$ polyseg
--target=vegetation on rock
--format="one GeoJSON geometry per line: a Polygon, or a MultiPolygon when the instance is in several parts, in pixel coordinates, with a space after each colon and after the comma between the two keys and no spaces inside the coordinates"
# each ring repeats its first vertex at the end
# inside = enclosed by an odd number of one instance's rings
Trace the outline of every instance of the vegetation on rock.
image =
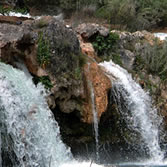
{"type": "Polygon", "coordinates": [[[144,69],[149,73],[154,75],[161,76],[159,77],[163,80],[166,79],[167,73],[167,44],[166,40],[164,43],[161,44],[157,42],[159,41],[154,41],[156,42],[152,45],[151,45],[148,43],[143,46],[142,54],[141,52],[137,54],[136,59],[135,69],[138,71],[144,69]]]}
{"type": "Polygon", "coordinates": [[[43,84],[44,85],[46,89],[51,89],[53,86],[53,84],[52,84],[50,79],[49,76],[42,76],[40,77],[34,77],[33,80],[35,84],[38,84],[39,82],[43,84]]]}
{"type": "Polygon", "coordinates": [[[49,63],[50,59],[50,55],[49,42],[44,36],[42,32],[40,33],[39,34],[38,46],[37,53],[37,60],[39,63],[41,67],[45,68],[45,66],[49,63]]]}
{"type": "Polygon", "coordinates": [[[25,14],[27,14],[27,9],[25,8],[14,8],[7,6],[9,7],[1,6],[0,7],[0,14],[5,15],[9,15],[10,12],[20,13],[25,14]]]}
{"type": "Polygon", "coordinates": [[[94,42],[93,43],[93,47],[94,47],[96,51],[99,56],[105,54],[107,51],[107,53],[112,51],[119,38],[119,35],[115,33],[111,33],[106,37],[99,35],[97,35],[94,42]]]}
{"type": "Polygon", "coordinates": [[[108,61],[112,59],[114,62],[120,65],[122,65],[121,59],[119,54],[118,53],[118,45],[119,35],[116,33],[110,32],[108,36],[106,37],[105,37],[101,35],[97,35],[93,41],[92,39],[92,43],[94,48],[97,53],[98,56],[104,60],[108,61]]]}
{"type": "Polygon", "coordinates": [[[149,29],[153,27],[157,26],[161,23],[163,23],[163,25],[167,25],[167,16],[166,14],[167,4],[165,0],[160,0],[162,1],[156,0],[108,0],[106,1],[105,1],[103,6],[99,8],[97,12],[96,12],[98,17],[99,16],[105,18],[112,24],[118,24],[122,26],[122,28],[125,28],[132,31],[138,30],[149,29]]]}

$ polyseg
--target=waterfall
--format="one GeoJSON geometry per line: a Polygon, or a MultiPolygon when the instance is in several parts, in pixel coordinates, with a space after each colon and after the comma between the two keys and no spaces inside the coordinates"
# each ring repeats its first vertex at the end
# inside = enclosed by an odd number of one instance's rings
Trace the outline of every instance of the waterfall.
{"type": "Polygon", "coordinates": [[[148,151],[150,157],[153,162],[161,162],[164,158],[164,153],[165,152],[161,151],[159,137],[160,133],[159,128],[162,122],[162,117],[158,116],[157,111],[152,105],[151,99],[148,93],[143,90],[132,78],[130,74],[124,69],[110,61],[111,62],[107,62],[101,63],[99,64],[104,67],[108,76],[111,78],[114,76],[116,79],[113,84],[113,90],[115,97],[115,101],[117,104],[119,110],[123,116],[129,126],[130,129],[140,134],[142,140],[140,144],[144,143],[145,146],[148,151]]]}
{"type": "MultiPolygon", "coordinates": [[[[98,128],[98,118],[96,106],[95,101],[94,89],[91,81],[89,79],[88,81],[88,85],[90,89],[91,93],[90,91],[91,95],[91,101],[92,107],[93,121],[95,135],[96,149],[96,159],[98,162],[99,158],[99,142],[98,137],[99,139],[98,128]]],[[[90,65],[88,62],[88,73],[90,70],[90,65]]]]}
{"type": "Polygon", "coordinates": [[[91,82],[89,82],[89,84],[91,92],[91,98],[92,106],[93,120],[95,135],[96,149],[96,159],[99,160],[99,143],[98,136],[99,138],[98,131],[98,119],[95,103],[94,90],[91,82]]]}
{"type": "Polygon", "coordinates": [[[1,136],[0,145],[2,150],[7,148],[6,152],[11,154],[11,150],[14,152],[12,157],[10,156],[12,162],[14,167],[40,167],[58,167],[62,164],[67,162],[73,160],[72,155],[70,151],[64,144],[61,140],[58,123],[54,119],[51,112],[48,107],[45,98],[46,93],[42,85],[35,86],[30,78],[27,77],[22,71],[12,68],[11,66],[0,63],[0,119],[0,128],[1,136]]]}

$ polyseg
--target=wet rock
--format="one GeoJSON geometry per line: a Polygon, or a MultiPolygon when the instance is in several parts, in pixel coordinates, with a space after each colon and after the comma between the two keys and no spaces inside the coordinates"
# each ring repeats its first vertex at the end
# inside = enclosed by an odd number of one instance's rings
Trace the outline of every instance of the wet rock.
{"type": "Polygon", "coordinates": [[[87,55],[88,57],[88,62],[84,67],[84,94],[85,100],[83,113],[83,121],[89,123],[93,122],[93,109],[91,96],[92,90],[94,94],[94,96],[95,106],[98,117],[99,120],[102,114],[102,113],[106,111],[108,103],[108,92],[111,87],[111,83],[110,79],[106,76],[104,72],[100,67],[96,61],[96,60],[100,60],[99,59],[96,54],[91,43],[84,42],[82,39],[82,37],[79,37],[80,41],[80,45],[81,47],[82,53],[87,55]]]}
{"type": "Polygon", "coordinates": [[[91,95],[92,92],[90,91],[93,91],[94,95],[95,106],[98,117],[99,120],[102,114],[102,113],[106,111],[108,103],[108,92],[111,87],[111,82],[110,80],[104,73],[101,69],[96,62],[91,62],[91,63],[85,66],[84,68],[84,72],[85,82],[84,81],[85,86],[85,90],[88,98],[85,100],[87,100],[85,104],[84,105],[83,117],[83,121],[86,122],[90,123],[93,122],[93,109],[91,95]],[[91,86],[92,84],[92,88],[91,86]],[[94,90],[91,90],[92,89],[94,90]]]}

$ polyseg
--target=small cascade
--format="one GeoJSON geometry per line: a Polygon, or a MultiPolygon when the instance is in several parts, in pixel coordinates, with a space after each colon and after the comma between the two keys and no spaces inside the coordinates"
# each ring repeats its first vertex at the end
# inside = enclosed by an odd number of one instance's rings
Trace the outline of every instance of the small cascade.
{"type": "MultiPolygon", "coordinates": [[[[94,89],[91,81],[89,79],[88,84],[91,91],[91,101],[92,107],[93,119],[94,129],[95,135],[96,149],[96,159],[98,162],[99,158],[99,142],[98,137],[99,139],[98,128],[98,118],[96,106],[95,101],[94,89]]],[[[88,69],[89,71],[90,64],[88,64],[88,69]]]]}
{"type": "MultiPolygon", "coordinates": [[[[59,127],[47,105],[45,98],[46,93],[42,85],[35,86],[30,78],[27,77],[22,71],[12,68],[11,66],[0,63],[0,118],[0,122],[1,136],[4,136],[0,141],[0,145],[2,150],[6,150],[6,154],[11,153],[11,149],[14,156],[9,156],[13,167],[40,167],[58,167],[62,164],[67,162],[73,160],[70,150],[66,147],[62,141],[60,136],[59,127]]],[[[6,165],[1,166],[8,166],[6,161],[6,165]]]]}
{"type": "Polygon", "coordinates": [[[162,121],[162,117],[158,116],[157,111],[152,105],[151,99],[148,93],[143,90],[132,78],[130,74],[124,69],[110,61],[111,62],[107,62],[101,63],[99,64],[104,67],[108,76],[111,78],[114,76],[116,79],[113,84],[112,82],[113,88],[113,92],[115,97],[115,101],[122,116],[125,120],[129,126],[130,129],[138,133],[141,139],[140,145],[145,147],[150,157],[153,162],[162,162],[164,158],[164,153],[161,149],[160,146],[159,135],[160,137],[160,132],[159,128],[160,128],[162,121]]]}

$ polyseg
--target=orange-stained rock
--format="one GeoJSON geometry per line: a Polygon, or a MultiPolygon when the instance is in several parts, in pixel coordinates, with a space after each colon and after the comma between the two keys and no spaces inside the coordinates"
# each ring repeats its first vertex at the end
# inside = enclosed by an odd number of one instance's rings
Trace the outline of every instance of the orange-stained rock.
{"type": "Polygon", "coordinates": [[[111,87],[111,82],[109,78],[105,75],[103,71],[95,60],[97,60],[97,56],[96,55],[93,47],[91,43],[84,43],[83,40],[80,40],[80,45],[82,52],[82,53],[87,55],[89,59],[87,64],[84,67],[84,85],[85,103],[83,107],[83,111],[82,115],[83,119],[84,122],[91,123],[93,122],[93,117],[91,93],[91,87],[93,87],[94,97],[95,106],[98,117],[99,120],[102,114],[102,113],[106,111],[108,103],[108,92],[111,87]]]}
{"type": "Polygon", "coordinates": [[[84,42],[84,41],[80,35],[78,35],[78,38],[79,40],[82,53],[86,55],[90,58],[96,60],[98,62],[100,62],[101,59],[97,56],[94,49],[92,44],[88,42],[84,42]]]}
{"type": "Polygon", "coordinates": [[[88,43],[80,42],[80,46],[82,50],[82,53],[87,55],[92,58],[95,59],[95,51],[91,43],[88,43]]]}
{"type": "Polygon", "coordinates": [[[108,103],[108,91],[111,87],[111,82],[110,80],[104,73],[101,69],[96,62],[90,62],[90,64],[85,65],[84,70],[84,74],[85,82],[84,80],[85,85],[85,89],[87,97],[87,100],[85,104],[84,103],[83,120],[84,122],[91,123],[93,122],[92,106],[91,91],[91,85],[92,85],[95,99],[94,97],[96,111],[98,114],[97,113],[98,117],[99,120],[102,114],[102,113],[106,111],[108,103]]]}

